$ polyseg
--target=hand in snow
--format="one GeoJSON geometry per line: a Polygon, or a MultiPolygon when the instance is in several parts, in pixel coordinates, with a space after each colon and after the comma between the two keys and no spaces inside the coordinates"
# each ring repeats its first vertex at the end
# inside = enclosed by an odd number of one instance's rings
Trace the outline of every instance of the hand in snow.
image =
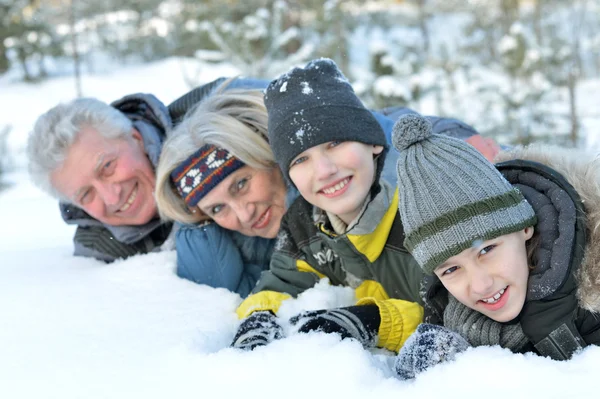
{"type": "Polygon", "coordinates": [[[305,333],[312,331],[321,331],[327,333],[335,333],[339,334],[344,338],[353,338],[359,341],[364,347],[372,347],[376,344],[377,340],[380,321],[379,308],[375,305],[366,305],[362,306],[356,306],[326,310],[321,310],[304,312],[295,316],[290,319],[291,324],[298,326],[298,332],[305,333]]]}
{"type": "Polygon", "coordinates": [[[397,356],[395,364],[395,369],[398,375],[401,380],[406,380],[414,378],[420,373],[431,367],[443,362],[454,360],[456,354],[463,352],[470,346],[466,340],[458,334],[448,329],[441,326],[429,324],[420,324],[417,329],[407,340],[397,356]]]}
{"type": "Polygon", "coordinates": [[[283,337],[283,331],[275,315],[268,311],[260,311],[252,314],[241,323],[230,347],[246,350],[252,350],[258,346],[263,346],[275,340],[283,337]]]}

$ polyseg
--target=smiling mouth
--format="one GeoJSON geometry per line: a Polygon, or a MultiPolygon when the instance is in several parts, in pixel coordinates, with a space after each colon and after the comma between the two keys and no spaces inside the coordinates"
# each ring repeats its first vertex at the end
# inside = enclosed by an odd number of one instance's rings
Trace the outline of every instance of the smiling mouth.
{"type": "Polygon", "coordinates": [[[265,227],[269,224],[270,220],[271,212],[271,207],[269,207],[261,216],[252,226],[252,228],[257,229],[261,229],[265,227]]]}
{"type": "Polygon", "coordinates": [[[133,202],[135,201],[137,194],[138,190],[138,186],[137,183],[134,189],[129,197],[125,203],[119,210],[119,212],[124,212],[128,210],[133,202]]]}
{"type": "Polygon", "coordinates": [[[334,195],[341,190],[343,190],[350,181],[352,177],[348,177],[334,185],[321,190],[321,192],[322,192],[328,196],[334,195]]]}
{"type": "Polygon", "coordinates": [[[506,286],[491,297],[482,299],[480,301],[487,304],[492,304],[497,303],[505,292],[508,287],[509,286],[506,286]]]}

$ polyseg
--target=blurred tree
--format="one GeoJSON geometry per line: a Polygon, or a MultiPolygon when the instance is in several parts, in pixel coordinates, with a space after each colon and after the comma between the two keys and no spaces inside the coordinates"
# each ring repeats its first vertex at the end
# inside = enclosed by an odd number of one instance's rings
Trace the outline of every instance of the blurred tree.
{"type": "Polygon", "coordinates": [[[30,81],[47,75],[44,62],[46,56],[59,56],[62,52],[61,40],[54,32],[53,26],[48,22],[51,18],[52,10],[44,5],[38,0],[0,0],[0,74],[8,69],[10,60],[9,53],[13,53],[22,70],[24,79],[30,81]],[[37,73],[31,70],[31,61],[36,61],[37,73]]]}
{"type": "Polygon", "coordinates": [[[3,187],[2,176],[5,171],[10,167],[10,155],[8,149],[8,136],[11,130],[11,126],[0,126],[0,191],[3,187]]]}
{"type": "MultiPolygon", "coordinates": [[[[312,29],[305,28],[301,23],[302,9],[300,5],[280,0],[266,0],[262,1],[231,3],[229,11],[212,16],[215,10],[221,10],[222,4],[214,4],[211,12],[202,15],[199,21],[188,21],[187,25],[194,30],[206,32],[212,43],[222,54],[223,58],[234,64],[243,75],[256,77],[271,78],[295,65],[302,63],[313,57],[318,44],[318,34],[312,29]]],[[[201,60],[206,53],[200,52],[196,54],[201,60]]],[[[192,76],[190,83],[197,84],[192,76]]]]}

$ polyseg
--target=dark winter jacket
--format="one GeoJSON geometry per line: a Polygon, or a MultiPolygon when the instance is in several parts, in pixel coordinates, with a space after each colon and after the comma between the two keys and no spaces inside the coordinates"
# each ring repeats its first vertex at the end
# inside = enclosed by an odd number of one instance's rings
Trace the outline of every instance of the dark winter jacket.
{"type": "Polygon", "coordinates": [[[375,304],[379,307],[381,320],[377,345],[397,352],[423,318],[423,308],[414,302],[420,301],[419,284],[423,277],[422,271],[414,259],[403,246],[404,234],[398,211],[398,192],[387,183],[383,183],[378,193],[366,206],[358,217],[358,222],[344,234],[335,234],[324,211],[313,206],[301,197],[289,208],[283,219],[269,271],[263,273],[252,295],[243,302],[238,309],[238,316],[242,319],[259,310],[268,310],[276,313],[282,301],[312,287],[323,277],[327,277],[331,284],[354,288],[359,305],[375,304]]]}
{"type": "MultiPolygon", "coordinates": [[[[525,305],[518,319],[525,334],[530,342],[528,349],[557,360],[567,359],[577,350],[591,344],[600,344],[600,267],[600,160],[577,151],[545,146],[532,146],[499,154],[497,167],[508,181],[517,187],[533,207],[538,218],[536,232],[539,236],[539,244],[535,253],[533,269],[530,274],[525,305]]],[[[433,277],[425,298],[426,306],[432,318],[441,318],[448,294],[437,278],[433,277]]]]}

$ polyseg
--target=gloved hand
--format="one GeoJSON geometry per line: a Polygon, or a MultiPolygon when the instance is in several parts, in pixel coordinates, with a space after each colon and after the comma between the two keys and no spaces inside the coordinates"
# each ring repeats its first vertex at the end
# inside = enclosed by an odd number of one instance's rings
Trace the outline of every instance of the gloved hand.
{"type": "Polygon", "coordinates": [[[339,334],[344,338],[353,338],[359,341],[365,347],[373,347],[377,342],[380,319],[379,308],[375,305],[366,305],[362,306],[355,306],[326,310],[309,311],[298,314],[290,319],[290,323],[298,327],[298,332],[305,333],[312,331],[321,331],[327,333],[335,333],[339,334]]]}
{"type": "Polygon", "coordinates": [[[395,369],[400,379],[403,380],[413,379],[418,374],[442,362],[454,360],[455,356],[470,347],[468,343],[462,336],[455,332],[441,326],[429,324],[420,324],[417,329],[407,340],[397,356],[395,363],[395,369]]]}
{"type": "Polygon", "coordinates": [[[260,311],[252,314],[241,323],[230,347],[246,350],[252,350],[258,346],[263,346],[275,340],[283,337],[283,331],[274,314],[268,311],[260,311]]]}

